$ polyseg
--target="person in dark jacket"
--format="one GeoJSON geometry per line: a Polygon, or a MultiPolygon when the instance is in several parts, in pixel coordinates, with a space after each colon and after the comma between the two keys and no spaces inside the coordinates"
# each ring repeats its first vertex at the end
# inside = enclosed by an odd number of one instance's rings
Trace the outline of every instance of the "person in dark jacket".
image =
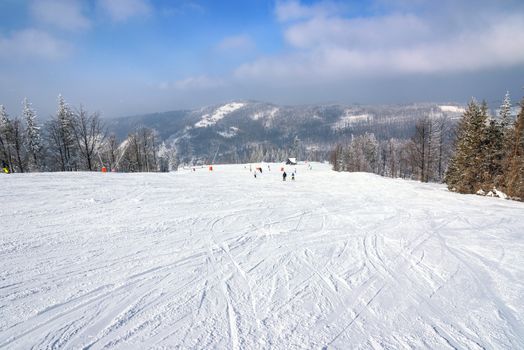
{"type": "Polygon", "coordinates": [[[286,180],[287,175],[285,171],[284,171],[282,175],[283,177],[283,181],[287,181],[286,180]]]}

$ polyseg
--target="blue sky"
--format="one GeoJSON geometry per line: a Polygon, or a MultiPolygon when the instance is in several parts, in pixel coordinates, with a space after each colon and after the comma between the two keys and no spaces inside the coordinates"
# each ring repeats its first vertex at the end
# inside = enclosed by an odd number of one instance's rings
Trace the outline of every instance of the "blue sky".
{"type": "Polygon", "coordinates": [[[82,104],[109,117],[203,106],[238,99],[251,99],[286,104],[327,103],[400,103],[426,101],[450,101],[463,102],[474,96],[496,104],[508,89],[516,102],[524,93],[524,2],[519,0],[389,0],[343,1],[253,0],[246,1],[162,0],[0,0],[0,104],[4,104],[12,116],[20,112],[22,98],[28,97],[41,116],[54,113],[57,95],[61,92],[72,105],[82,104]]]}

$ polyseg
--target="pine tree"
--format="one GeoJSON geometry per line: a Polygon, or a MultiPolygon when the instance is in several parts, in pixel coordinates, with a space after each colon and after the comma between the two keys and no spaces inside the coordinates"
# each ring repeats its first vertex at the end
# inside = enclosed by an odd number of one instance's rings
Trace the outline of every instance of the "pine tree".
{"type": "Polygon", "coordinates": [[[477,191],[482,183],[482,175],[480,171],[484,162],[484,152],[482,152],[485,140],[487,113],[487,106],[484,102],[480,107],[474,99],[468,105],[457,128],[457,134],[455,152],[450,162],[445,181],[450,189],[462,193],[473,193],[477,191]]]}
{"type": "Polygon", "coordinates": [[[504,98],[503,103],[501,104],[499,112],[500,124],[503,129],[507,129],[510,125],[511,119],[511,101],[509,91],[507,91],[504,98]]]}
{"type": "Polygon", "coordinates": [[[502,176],[502,164],[504,157],[504,140],[502,127],[498,121],[493,118],[491,118],[486,129],[483,145],[482,154],[483,152],[483,159],[482,168],[479,169],[482,175],[482,187],[488,190],[495,187],[499,187],[502,176]]]}
{"type": "Polygon", "coordinates": [[[37,124],[36,118],[37,118],[36,114],[27,98],[23,99],[23,117],[25,121],[26,125],[26,147],[30,155],[29,160],[29,166],[31,170],[37,170],[41,168],[41,162],[40,160],[42,148],[42,142],[40,132],[40,128],[37,124]]]}
{"type": "Polygon", "coordinates": [[[521,109],[514,126],[512,136],[512,145],[508,159],[508,165],[506,177],[507,178],[506,189],[508,195],[524,200],[524,97],[520,104],[521,109]]]}

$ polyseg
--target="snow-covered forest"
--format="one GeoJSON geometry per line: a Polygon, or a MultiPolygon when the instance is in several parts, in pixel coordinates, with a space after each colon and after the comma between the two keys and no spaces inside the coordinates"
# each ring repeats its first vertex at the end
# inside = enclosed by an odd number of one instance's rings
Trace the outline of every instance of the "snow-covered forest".
{"type": "Polygon", "coordinates": [[[338,144],[332,152],[330,160],[335,171],[370,172],[390,177],[414,178],[424,182],[445,182],[450,190],[465,193],[487,194],[518,199],[524,199],[524,98],[520,105],[520,112],[514,119],[511,113],[511,102],[508,92],[496,115],[490,115],[486,102],[479,103],[472,99],[456,127],[450,125],[449,121],[444,118],[436,118],[424,117],[417,122],[413,135],[410,139],[399,140],[394,138],[378,141],[372,133],[354,137],[346,144],[338,144]]]}
{"type": "Polygon", "coordinates": [[[104,167],[107,171],[148,172],[176,170],[177,164],[176,149],[167,146],[158,139],[156,130],[142,126],[130,131],[125,139],[119,141],[114,134],[108,132],[99,113],[91,113],[84,107],[74,108],[69,105],[62,96],[59,95],[57,112],[52,119],[40,125],[35,111],[27,99],[23,101],[22,116],[11,118],[4,106],[0,104],[0,161],[5,172],[80,171],[100,170],[104,167]]]}

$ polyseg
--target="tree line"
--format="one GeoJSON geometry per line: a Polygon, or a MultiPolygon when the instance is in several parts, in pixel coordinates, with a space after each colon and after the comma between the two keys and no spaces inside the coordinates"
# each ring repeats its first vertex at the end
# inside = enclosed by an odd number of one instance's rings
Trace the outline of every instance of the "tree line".
{"type": "Polygon", "coordinates": [[[345,144],[337,144],[331,153],[330,161],[335,171],[364,172],[369,172],[388,177],[418,179],[424,182],[432,181],[439,182],[443,179],[451,151],[451,122],[445,117],[432,118],[428,116],[417,121],[414,128],[413,135],[410,139],[391,138],[384,140],[378,140],[373,132],[353,137],[345,144]]]}
{"type": "Polygon", "coordinates": [[[491,115],[486,102],[479,103],[472,99],[457,125],[444,117],[424,116],[418,120],[409,139],[395,139],[377,140],[373,132],[351,138],[348,142],[337,144],[331,152],[330,161],[335,171],[359,171],[376,173],[385,176],[415,179],[425,182],[445,182],[450,190],[462,193],[475,193],[482,194],[500,191],[515,199],[524,199],[524,98],[520,104],[521,110],[514,122],[511,113],[511,100],[507,93],[497,115],[491,115]]]}
{"type": "Polygon", "coordinates": [[[490,116],[488,107],[485,102],[479,103],[473,100],[469,103],[465,112],[456,129],[455,151],[452,157],[446,174],[445,181],[450,190],[462,193],[476,193],[481,194],[500,191],[515,199],[524,200],[524,97],[520,103],[520,110],[514,122],[511,117],[511,106],[509,95],[507,93],[497,118],[490,116]]]}
{"type": "Polygon", "coordinates": [[[80,171],[93,171],[105,168],[109,171],[137,172],[142,171],[165,171],[176,170],[177,166],[176,150],[159,141],[156,130],[140,126],[128,134],[127,139],[119,141],[114,134],[109,134],[98,113],[91,113],[82,106],[73,109],[59,94],[57,112],[50,120],[40,125],[35,111],[28,100],[24,98],[21,116],[10,118],[4,105],[0,105],[0,162],[5,172],[80,171]]]}

